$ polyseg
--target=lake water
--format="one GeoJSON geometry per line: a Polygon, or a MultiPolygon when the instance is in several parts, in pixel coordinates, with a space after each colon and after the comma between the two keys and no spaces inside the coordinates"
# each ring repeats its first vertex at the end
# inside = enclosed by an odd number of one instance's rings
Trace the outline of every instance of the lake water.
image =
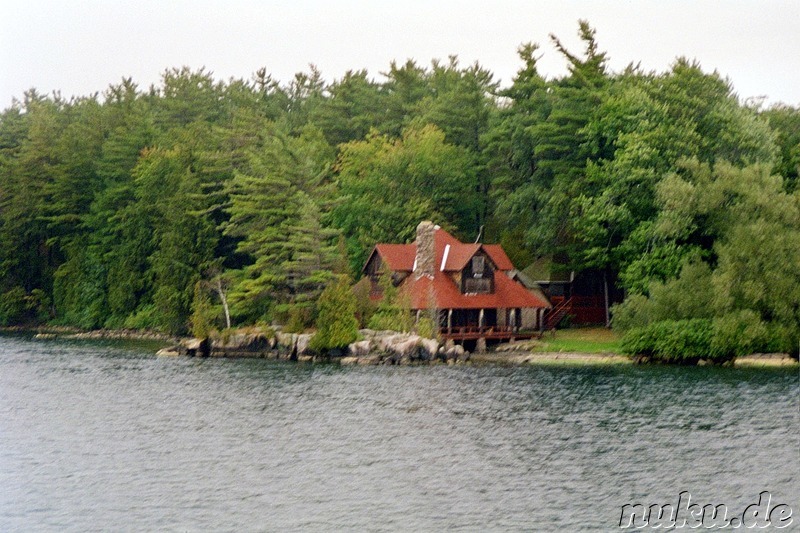
{"type": "Polygon", "coordinates": [[[675,503],[680,491],[690,491],[694,502],[727,504],[733,512],[758,501],[761,490],[792,506],[800,526],[800,377],[795,369],[672,368],[619,366],[597,367],[345,367],[256,360],[157,358],[153,347],[93,342],[42,341],[0,336],[0,531],[446,531],[611,531],[617,528],[623,503],[675,503]]]}

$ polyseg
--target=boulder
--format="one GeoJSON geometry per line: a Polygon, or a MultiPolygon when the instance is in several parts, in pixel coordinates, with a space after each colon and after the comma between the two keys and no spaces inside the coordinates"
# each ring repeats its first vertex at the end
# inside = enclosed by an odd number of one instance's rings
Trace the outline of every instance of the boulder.
{"type": "Polygon", "coordinates": [[[389,347],[390,351],[397,355],[402,359],[417,359],[419,352],[418,348],[420,339],[420,337],[414,336],[410,336],[406,338],[398,340],[389,347]]]}
{"type": "Polygon", "coordinates": [[[354,365],[359,363],[359,358],[355,356],[347,356],[339,359],[339,363],[342,365],[354,365]]]}
{"type": "Polygon", "coordinates": [[[203,339],[194,338],[190,338],[185,340],[182,344],[186,350],[198,350],[203,342],[203,339]]]}
{"type": "Polygon", "coordinates": [[[485,353],[487,347],[486,343],[486,339],[481,337],[482,338],[477,339],[475,351],[478,353],[485,353]]]}
{"type": "Polygon", "coordinates": [[[371,359],[369,364],[407,364],[422,361],[431,361],[437,358],[440,350],[439,342],[435,339],[427,339],[413,334],[388,331],[378,331],[363,329],[359,331],[364,340],[349,345],[349,352],[351,356],[363,357],[369,354],[377,356],[377,360],[371,359]]]}
{"type": "Polygon", "coordinates": [[[400,356],[394,353],[390,353],[381,359],[381,364],[386,365],[394,365],[399,364],[400,360],[400,356]]]}
{"type": "Polygon", "coordinates": [[[364,328],[366,329],[360,329],[359,332],[360,337],[365,339],[370,340],[376,337],[377,333],[375,330],[368,329],[364,328]]]}
{"type": "Polygon", "coordinates": [[[299,356],[307,355],[310,354],[309,345],[313,334],[298,334],[296,337],[296,354],[299,356]]]}
{"type": "Polygon", "coordinates": [[[388,353],[390,352],[394,352],[394,346],[402,336],[402,335],[396,333],[389,335],[381,335],[376,337],[376,343],[377,347],[380,351],[388,353]]]}
{"type": "Polygon", "coordinates": [[[365,340],[352,343],[348,346],[348,353],[352,356],[358,357],[365,356],[369,354],[371,349],[371,342],[368,340],[365,340]]]}
{"type": "Polygon", "coordinates": [[[296,341],[296,335],[289,333],[278,332],[276,335],[277,345],[280,349],[285,350],[291,352],[294,350],[296,341]]]}
{"type": "Polygon", "coordinates": [[[463,346],[454,344],[445,352],[445,360],[457,360],[464,357],[465,351],[463,346]]]}
{"type": "Polygon", "coordinates": [[[439,353],[439,358],[445,361],[454,361],[464,356],[465,352],[463,346],[455,344],[452,340],[448,339],[444,345],[440,348],[439,353]]]}
{"type": "Polygon", "coordinates": [[[419,342],[420,348],[420,357],[425,360],[430,360],[436,358],[439,348],[439,343],[436,339],[431,339],[421,338],[419,342]]]}
{"type": "Polygon", "coordinates": [[[210,344],[209,339],[189,338],[182,341],[179,347],[179,352],[181,355],[206,357],[210,355],[210,344]]]}

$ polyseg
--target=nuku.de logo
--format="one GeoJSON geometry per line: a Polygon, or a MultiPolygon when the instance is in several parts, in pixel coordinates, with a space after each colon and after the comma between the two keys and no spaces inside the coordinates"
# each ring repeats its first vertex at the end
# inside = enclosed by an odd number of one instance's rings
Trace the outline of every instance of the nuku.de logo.
{"type": "Polygon", "coordinates": [[[723,504],[701,504],[691,502],[691,494],[687,491],[681,491],[678,496],[678,504],[652,504],[648,506],[641,504],[626,504],[622,506],[619,527],[623,529],[631,528],[674,529],[686,528],[693,529],[699,528],[708,529],[760,529],[767,528],[784,529],[793,523],[792,510],[789,505],[781,503],[773,504],[771,492],[763,491],[759,494],[758,502],[747,506],[741,513],[729,515],[727,506],[723,504]]]}

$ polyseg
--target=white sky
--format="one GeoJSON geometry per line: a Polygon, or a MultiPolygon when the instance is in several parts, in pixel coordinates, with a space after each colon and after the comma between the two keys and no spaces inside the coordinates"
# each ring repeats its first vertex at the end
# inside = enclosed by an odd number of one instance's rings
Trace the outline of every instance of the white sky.
{"type": "Polygon", "coordinates": [[[411,57],[426,67],[432,59],[458,55],[463,65],[477,61],[506,86],[521,65],[515,50],[522,42],[533,41],[542,45],[541,72],[550,77],[565,73],[564,62],[550,44],[547,34],[554,33],[574,52],[580,52],[576,21],[584,17],[596,29],[600,49],[609,52],[611,69],[620,70],[633,61],[650,70],[665,71],[678,55],[698,60],[706,71],[716,70],[731,80],[740,98],[765,95],[769,101],[800,105],[800,0],[561,0],[467,0],[463,1],[407,0],[194,0],[0,0],[0,110],[32,86],[45,94],[57,89],[66,97],[100,92],[129,75],[143,89],[158,81],[164,69],[186,65],[194,69],[204,66],[220,79],[248,78],[262,66],[283,84],[314,62],[328,81],[340,77],[348,70],[366,68],[376,80],[394,58],[400,63],[411,57]]]}

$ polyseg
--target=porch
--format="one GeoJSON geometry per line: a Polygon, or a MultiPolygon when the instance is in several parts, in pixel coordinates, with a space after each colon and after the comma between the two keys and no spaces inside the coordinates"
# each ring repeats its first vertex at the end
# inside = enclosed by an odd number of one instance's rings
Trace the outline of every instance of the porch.
{"type": "Polygon", "coordinates": [[[509,309],[453,309],[441,310],[439,314],[439,334],[444,340],[465,341],[482,339],[490,341],[504,342],[519,339],[528,339],[540,336],[540,320],[539,313],[523,313],[523,309],[515,308],[509,309]]]}
{"type": "Polygon", "coordinates": [[[539,331],[529,330],[524,330],[508,326],[496,326],[459,326],[447,328],[440,328],[440,334],[441,338],[447,340],[459,341],[483,339],[503,342],[504,341],[528,339],[537,338],[541,335],[539,331]]]}

